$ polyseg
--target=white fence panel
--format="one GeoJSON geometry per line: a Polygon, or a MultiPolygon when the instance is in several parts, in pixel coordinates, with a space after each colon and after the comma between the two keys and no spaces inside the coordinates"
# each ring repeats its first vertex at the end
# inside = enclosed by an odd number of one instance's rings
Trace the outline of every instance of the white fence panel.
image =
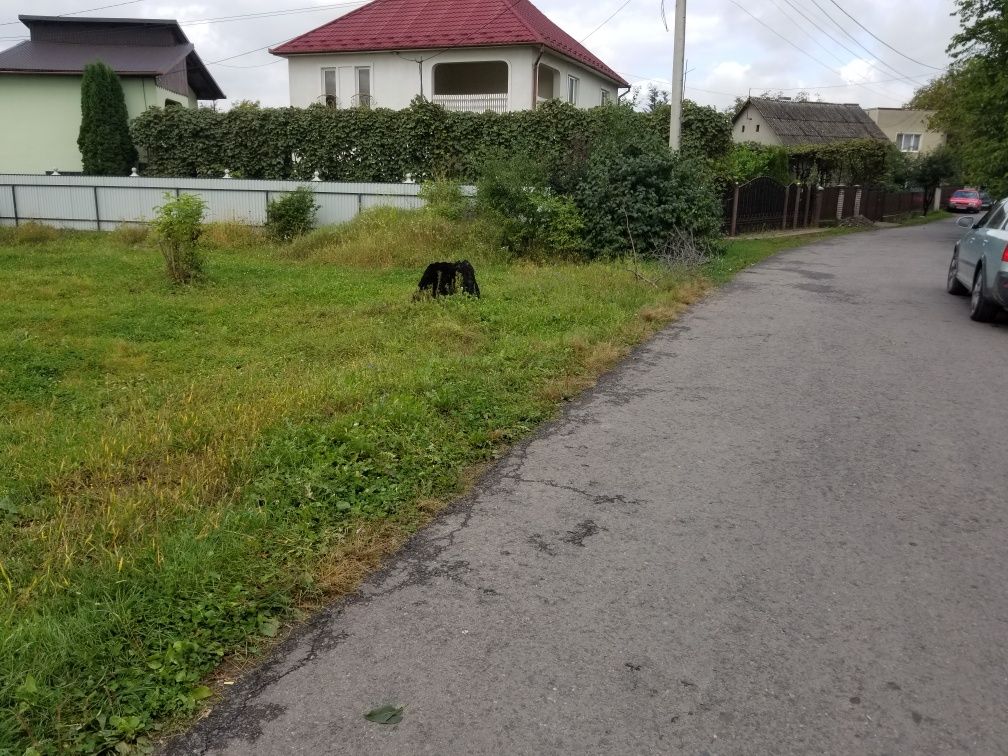
{"type": "Polygon", "coordinates": [[[52,191],[49,187],[37,186],[21,186],[16,188],[16,197],[18,212],[22,217],[27,216],[50,225],[69,228],[84,228],[93,227],[96,216],[94,189],[85,187],[61,187],[59,191],[52,191]]]}
{"type": "MultiPolygon", "coordinates": [[[[26,222],[37,222],[57,226],[96,230],[109,230],[123,223],[149,222],[167,194],[192,193],[207,201],[207,221],[237,221],[258,225],[265,224],[267,203],[302,186],[309,186],[314,192],[319,209],[318,225],[330,225],[349,221],[362,210],[378,206],[417,208],[423,206],[418,184],[400,184],[268,181],[224,179],[13,175],[0,174],[0,225],[15,225],[26,222]]],[[[465,192],[471,195],[474,189],[466,187],[465,192]]]]}
{"type": "Polygon", "coordinates": [[[155,208],[164,203],[165,190],[157,188],[106,186],[98,189],[99,206],[102,223],[114,226],[126,222],[144,222],[153,219],[155,208]]]}

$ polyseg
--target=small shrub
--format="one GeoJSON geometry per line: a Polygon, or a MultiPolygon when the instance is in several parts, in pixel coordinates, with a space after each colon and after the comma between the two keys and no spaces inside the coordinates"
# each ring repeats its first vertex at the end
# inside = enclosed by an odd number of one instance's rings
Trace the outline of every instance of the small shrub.
{"type": "Polygon", "coordinates": [[[124,223],[116,227],[110,234],[110,238],[121,245],[128,246],[137,246],[143,243],[147,240],[150,233],[150,228],[145,225],[124,223]]]}
{"type": "Polygon", "coordinates": [[[281,198],[268,202],[266,227],[271,236],[280,241],[287,242],[308,233],[314,228],[319,205],[315,204],[313,191],[307,187],[300,187],[281,198]]]}
{"type": "Polygon", "coordinates": [[[47,243],[57,240],[60,236],[60,229],[34,222],[27,222],[14,227],[6,227],[0,230],[0,242],[16,245],[35,245],[47,243]]]}
{"type": "Polygon", "coordinates": [[[423,183],[419,195],[426,203],[426,207],[440,216],[453,220],[458,220],[466,216],[471,206],[471,201],[463,194],[460,182],[445,179],[437,179],[423,183]]]}
{"type": "Polygon", "coordinates": [[[506,160],[490,160],[478,185],[477,205],[484,216],[488,216],[501,228],[503,245],[514,254],[527,257],[569,257],[580,252],[583,245],[581,235],[583,224],[577,206],[567,197],[555,193],[547,186],[545,172],[542,166],[526,157],[519,157],[506,160]]]}
{"type": "Polygon", "coordinates": [[[206,245],[220,249],[247,249],[263,245],[267,240],[267,234],[263,228],[235,220],[209,223],[205,225],[201,239],[206,245]]]}
{"type": "Polygon", "coordinates": [[[683,231],[709,251],[720,250],[722,215],[721,203],[713,182],[701,162],[667,152],[646,152],[630,149],[593,162],[575,197],[585,224],[585,239],[591,256],[622,255],[635,246],[640,255],[655,256],[683,231]]]}
{"type": "Polygon", "coordinates": [[[165,204],[156,209],[156,216],[152,224],[152,228],[165,261],[169,278],[176,283],[188,283],[202,274],[202,261],[197,245],[203,230],[202,221],[206,203],[199,197],[189,194],[182,194],[176,197],[166,192],[165,204]]]}

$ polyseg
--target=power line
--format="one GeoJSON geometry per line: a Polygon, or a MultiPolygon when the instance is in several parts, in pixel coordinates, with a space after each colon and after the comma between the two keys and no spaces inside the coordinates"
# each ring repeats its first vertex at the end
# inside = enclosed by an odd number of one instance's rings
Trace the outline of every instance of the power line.
{"type": "MultiPolygon", "coordinates": [[[[840,30],[840,32],[850,39],[869,56],[888,69],[898,76],[903,76],[908,75],[896,68],[882,60],[880,56],[872,52],[838,22],[828,12],[817,0],[812,0],[813,3],[828,20],[840,30]]],[[[860,55],[845,47],[850,52],[860,58],[860,55]]]]}
{"type": "MultiPolygon", "coordinates": [[[[781,13],[787,19],[815,45],[821,45],[820,41],[815,39],[810,32],[805,29],[802,25],[795,21],[791,14],[786,11],[778,2],[778,0],[770,0],[781,13]]],[[[842,66],[844,62],[841,57],[825,46],[821,46],[823,51],[827,53],[842,66]]]]}
{"type": "Polygon", "coordinates": [[[353,2],[344,2],[327,5],[313,6],[307,6],[283,10],[276,10],[201,19],[179,20],[178,24],[190,26],[245,20],[253,20],[278,16],[310,13],[317,11],[364,4],[369,0],[357,0],[353,2]]]}
{"type": "MultiPolygon", "coordinates": [[[[861,59],[862,55],[848,47],[806,14],[802,9],[791,0],[783,0],[817,29],[857,59],[861,59]]],[[[844,34],[848,32],[837,24],[822,8],[816,0],[812,0],[816,5],[832,23],[838,26],[844,34]]],[[[883,61],[879,60],[877,61],[885,66],[897,76],[905,76],[906,74],[891,67],[883,61]]],[[[873,58],[878,58],[855,39],[851,37],[861,48],[868,55],[873,58]]]]}
{"type": "Polygon", "coordinates": [[[617,15],[630,4],[634,0],[627,0],[600,24],[587,35],[578,41],[584,43],[589,38],[602,28],[617,15]]]}
{"type": "Polygon", "coordinates": [[[870,35],[874,39],[889,49],[910,61],[922,66],[936,70],[944,71],[944,69],[920,61],[900,51],[879,37],[841,6],[834,0],[829,1],[849,18],[859,27],[870,35]]]}
{"type": "MultiPolygon", "coordinates": [[[[841,72],[834,69],[829,65],[800,47],[777,31],[775,29],[753,14],[736,0],[729,0],[733,4],[760,24],[796,50],[841,78],[845,78],[841,72]]],[[[856,84],[881,97],[892,96],[875,90],[863,83],[856,84]]]]}
{"type": "MultiPolygon", "coordinates": [[[[58,17],[63,17],[100,10],[134,4],[143,0],[125,0],[127,1],[87,9],[58,14],[58,17]]],[[[21,20],[6,22],[0,23],[0,26],[13,25],[21,23],[21,20]]]]}

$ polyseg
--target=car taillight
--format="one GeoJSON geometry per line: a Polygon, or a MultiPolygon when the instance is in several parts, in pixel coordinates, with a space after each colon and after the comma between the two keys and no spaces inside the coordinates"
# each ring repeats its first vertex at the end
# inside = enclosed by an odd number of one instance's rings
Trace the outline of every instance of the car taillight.
{"type": "Polygon", "coordinates": [[[1008,245],[1006,245],[1002,255],[1002,262],[1007,263],[1008,263],[1008,245]]]}

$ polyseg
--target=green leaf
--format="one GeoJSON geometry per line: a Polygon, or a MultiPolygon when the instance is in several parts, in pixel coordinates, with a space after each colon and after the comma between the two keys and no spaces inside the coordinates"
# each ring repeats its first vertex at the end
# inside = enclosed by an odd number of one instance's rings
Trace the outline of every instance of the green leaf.
{"type": "Polygon", "coordinates": [[[380,724],[395,724],[401,721],[404,707],[396,707],[392,705],[387,705],[371,711],[365,714],[365,718],[370,721],[380,724]]]}
{"type": "Polygon", "coordinates": [[[279,629],[279,620],[269,617],[268,618],[264,618],[259,621],[259,631],[261,635],[272,638],[275,637],[279,629]]]}
{"type": "Polygon", "coordinates": [[[202,685],[194,688],[190,695],[196,701],[203,700],[212,696],[214,694],[208,686],[202,685]]]}
{"type": "Polygon", "coordinates": [[[16,696],[20,701],[37,693],[38,693],[38,687],[35,678],[29,673],[22,684],[18,686],[15,692],[16,696]]]}

